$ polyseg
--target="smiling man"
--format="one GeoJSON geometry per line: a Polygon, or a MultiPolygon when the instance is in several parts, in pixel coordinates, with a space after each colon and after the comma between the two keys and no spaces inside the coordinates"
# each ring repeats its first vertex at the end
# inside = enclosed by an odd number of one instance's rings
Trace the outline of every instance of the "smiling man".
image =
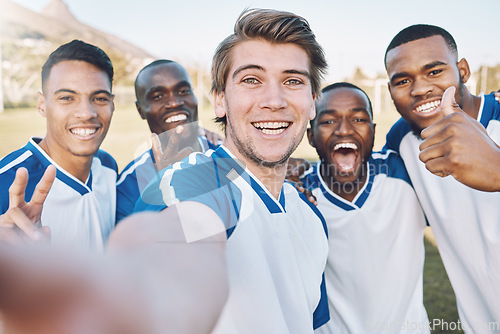
{"type": "Polygon", "coordinates": [[[423,303],[423,271],[424,255],[423,234],[425,226],[425,218],[400,157],[394,152],[372,153],[375,127],[373,119],[371,102],[365,92],[350,83],[340,82],[325,87],[317,104],[317,115],[307,132],[310,144],[316,148],[320,161],[302,179],[305,188],[310,189],[317,200],[318,208],[325,218],[329,236],[329,254],[325,275],[329,304],[332,320],[319,329],[317,333],[429,333],[427,316],[423,303]]]}
{"type": "MultiPolygon", "coordinates": [[[[114,226],[115,219],[117,166],[112,157],[99,149],[109,127],[114,108],[112,91],[113,67],[108,57],[101,49],[78,40],[61,46],[50,55],[42,69],[42,91],[39,95],[37,106],[40,114],[47,119],[47,132],[44,138],[32,137],[26,146],[8,155],[0,161],[0,184],[3,189],[8,189],[18,174],[20,181],[12,191],[19,194],[26,192],[24,196],[13,197],[9,206],[9,193],[3,191],[0,195],[0,222],[2,239],[14,242],[50,237],[53,243],[62,243],[82,248],[102,249],[103,245],[114,226]],[[47,167],[48,178],[54,178],[54,168],[48,166],[54,166],[57,170],[51,191],[47,194],[50,185],[42,189],[43,195],[47,197],[40,217],[30,217],[23,214],[19,208],[26,205],[25,200],[30,200],[47,167]]],[[[30,205],[43,203],[37,194],[30,205]]]]}
{"type": "Polygon", "coordinates": [[[203,208],[215,212],[224,225],[227,238],[226,254],[230,291],[228,301],[214,333],[310,333],[330,319],[323,281],[323,274],[328,250],[324,223],[318,211],[292,186],[284,183],[287,161],[303,137],[308,121],[315,116],[314,100],[319,91],[321,76],[327,66],[321,46],[317,42],[306,20],[292,13],[272,10],[256,9],[243,12],[236,23],[233,33],[218,46],[212,64],[212,88],[214,95],[216,116],[225,124],[226,139],[224,144],[215,150],[193,154],[160,173],[158,182],[149,184],[135,208],[139,210],[162,210],[160,216],[176,210],[182,223],[195,217],[196,225],[182,224],[189,240],[196,240],[204,235],[220,232],[216,223],[196,213],[203,208]]]}
{"type": "Polygon", "coordinates": [[[387,137],[387,146],[399,152],[405,164],[421,204],[435,236],[443,262],[455,292],[462,326],[468,333],[488,333],[500,330],[500,211],[499,207],[500,193],[488,191],[498,190],[498,170],[500,150],[497,146],[500,142],[500,107],[493,94],[476,96],[470,93],[465,85],[471,74],[466,59],[458,60],[457,46],[452,36],[442,28],[428,25],[415,25],[404,29],[395,36],[386,50],[385,63],[389,79],[389,90],[396,107],[403,118],[394,125],[387,137]]]}
{"type": "Polygon", "coordinates": [[[181,160],[193,152],[204,152],[217,146],[210,142],[204,134],[200,136],[200,130],[204,131],[198,127],[198,102],[192,88],[191,78],[185,68],[173,61],[161,59],[154,61],[143,68],[139,73],[135,82],[136,106],[141,118],[147,120],[149,128],[153,135],[153,148],[145,152],[128,164],[121,173],[117,185],[117,222],[133,213],[134,207],[146,185],[150,182],[159,170],[181,160]]]}

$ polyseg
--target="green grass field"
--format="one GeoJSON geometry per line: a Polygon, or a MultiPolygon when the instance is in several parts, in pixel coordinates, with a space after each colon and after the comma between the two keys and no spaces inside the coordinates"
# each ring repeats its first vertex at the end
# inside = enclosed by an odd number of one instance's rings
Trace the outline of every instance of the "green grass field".
{"type": "MultiPolygon", "coordinates": [[[[108,135],[103,143],[102,148],[113,155],[118,163],[120,170],[133,159],[135,153],[143,153],[149,145],[149,130],[145,121],[141,120],[133,106],[117,106],[108,135]]],[[[434,319],[442,319],[447,322],[456,322],[458,318],[455,302],[455,298],[442,264],[438,251],[432,243],[432,237],[425,240],[426,256],[424,275],[424,302],[427,309],[430,321],[434,319]]],[[[45,132],[45,120],[33,109],[18,109],[14,110],[7,110],[0,114],[0,158],[12,151],[25,145],[30,136],[43,136],[45,132]]],[[[379,149],[384,145],[385,135],[398,116],[394,113],[375,115],[377,135],[375,141],[375,149],[379,149]]],[[[315,150],[307,144],[307,140],[303,140],[294,156],[313,160],[317,159],[315,150]]],[[[213,131],[220,132],[219,128],[212,122],[213,112],[201,109],[199,117],[203,126],[213,131]]],[[[455,331],[438,330],[434,333],[459,333],[455,331]]]]}

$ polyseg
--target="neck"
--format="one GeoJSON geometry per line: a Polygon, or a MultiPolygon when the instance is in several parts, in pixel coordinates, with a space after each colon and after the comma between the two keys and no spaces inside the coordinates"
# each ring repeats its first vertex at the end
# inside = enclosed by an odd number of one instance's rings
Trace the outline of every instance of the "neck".
{"type": "Polygon", "coordinates": [[[52,150],[48,144],[45,137],[38,145],[48,154],[50,158],[54,161],[62,168],[83,183],[85,183],[90,173],[92,162],[93,156],[75,156],[68,152],[61,153],[56,150],[52,150]]]}
{"type": "MultiPolygon", "coordinates": [[[[285,179],[286,174],[287,164],[278,165],[271,167],[265,167],[261,165],[254,162],[240,154],[237,150],[230,147],[226,146],[232,154],[234,154],[236,158],[244,163],[246,167],[266,188],[271,194],[274,198],[278,199],[285,179]]],[[[225,144],[228,144],[226,140],[225,144]]]]}
{"type": "Polygon", "coordinates": [[[472,94],[467,90],[466,90],[464,95],[462,109],[463,111],[476,120],[479,113],[479,109],[481,104],[481,98],[478,96],[472,94]]]}
{"type": "Polygon", "coordinates": [[[363,188],[365,184],[367,179],[368,169],[367,163],[362,164],[357,172],[358,176],[354,182],[338,181],[336,175],[337,171],[327,163],[321,162],[320,169],[320,175],[323,180],[331,191],[342,198],[350,202],[352,202],[361,189],[363,188]]]}

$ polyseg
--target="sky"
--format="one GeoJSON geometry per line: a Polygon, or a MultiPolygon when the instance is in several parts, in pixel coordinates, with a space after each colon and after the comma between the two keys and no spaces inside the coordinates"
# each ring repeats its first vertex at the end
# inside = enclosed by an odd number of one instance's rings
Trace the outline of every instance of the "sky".
{"type": "MultiPolygon", "coordinates": [[[[350,1],[342,0],[251,0],[201,1],[143,0],[139,1],[123,0],[64,0],[73,14],[82,22],[126,40],[146,50],[155,57],[175,60],[185,65],[200,64],[208,69],[215,49],[219,42],[231,33],[235,22],[241,11],[246,8],[271,8],[293,12],[307,19],[325,51],[330,67],[325,78],[328,83],[341,80],[352,74],[358,66],[368,75],[384,73],[383,58],[387,46],[395,34],[407,26],[418,23],[434,24],[443,27],[453,35],[458,45],[459,56],[467,59],[472,70],[476,70],[483,64],[492,66],[500,63],[500,43],[495,33],[500,16],[500,0],[399,0],[395,1],[371,0],[350,1]]],[[[51,0],[12,0],[36,12],[40,10],[51,0]]]]}

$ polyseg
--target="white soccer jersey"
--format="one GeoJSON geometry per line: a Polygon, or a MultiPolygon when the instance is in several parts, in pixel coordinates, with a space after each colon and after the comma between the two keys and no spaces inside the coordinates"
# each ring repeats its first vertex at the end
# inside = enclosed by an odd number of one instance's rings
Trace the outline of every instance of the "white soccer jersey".
{"type": "MultiPolygon", "coordinates": [[[[393,127],[387,137],[387,147],[399,151],[404,161],[418,197],[435,236],[442,259],[457,298],[458,309],[463,329],[471,333],[479,333],[500,332],[500,192],[493,193],[478,191],[468,187],[455,180],[452,176],[441,178],[430,173],[419,159],[419,145],[423,142],[411,132],[408,123],[401,119],[393,127]]],[[[478,119],[496,143],[500,145],[500,105],[494,99],[493,95],[482,96],[478,119]]]]}
{"type": "Polygon", "coordinates": [[[27,145],[3,158],[0,162],[0,185],[4,190],[0,195],[1,214],[5,213],[9,206],[9,196],[7,190],[14,180],[16,171],[20,167],[25,167],[29,173],[29,180],[26,191],[26,201],[30,200],[36,186],[40,180],[47,167],[52,163],[57,169],[56,178],[46,199],[42,212],[42,224],[51,228],[51,243],[93,250],[102,250],[105,242],[114,227],[115,219],[116,195],[117,165],[113,158],[104,151],[100,151],[94,156],[88,180],[84,184],[55,163],[38,144],[42,140],[38,138],[31,138],[27,145]]]}
{"type": "Polygon", "coordinates": [[[146,188],[136,206],[136,211],[152,209],[160,210],[171,204],[187,200],[200,202],[212,208],[226,225],[228,238],[226,252],[230,289],[229,297],[214,333],[241,334],[269,333],[278,334],[293,333],[300,334],[313,333],[313,328],[321,326],[329,319],[328,308],[323,280],[323,276],[328,250],[325,227],[319,212],[291,184],[284,184],[279,199],[275,199],[260,182],[247,170],[243,168],[223,146],[214,151],[209,149],[205,154],[193,153],[189,157],[161,172],[159,180],[146,188]]]}
{"type": "Polygon", "coordinates": [[[423,234],[426,224],[424,215],[410,182],[402,161],[396,153],[390,151],[383,154],[374,152],[368,163],[369,176],[367,181],[351,203],[330,190],[319,173],[320,163],[316,164],[303,179],[304,186],[312,191],[317,199],[319,209],[327,223],[329,239],[329,253],[325,275],[331,320],[315,332],[320,334],[353,333],[429,333],[429,328],[427,315],[423,303],[423,275],[424,253],[423,234]]]}

